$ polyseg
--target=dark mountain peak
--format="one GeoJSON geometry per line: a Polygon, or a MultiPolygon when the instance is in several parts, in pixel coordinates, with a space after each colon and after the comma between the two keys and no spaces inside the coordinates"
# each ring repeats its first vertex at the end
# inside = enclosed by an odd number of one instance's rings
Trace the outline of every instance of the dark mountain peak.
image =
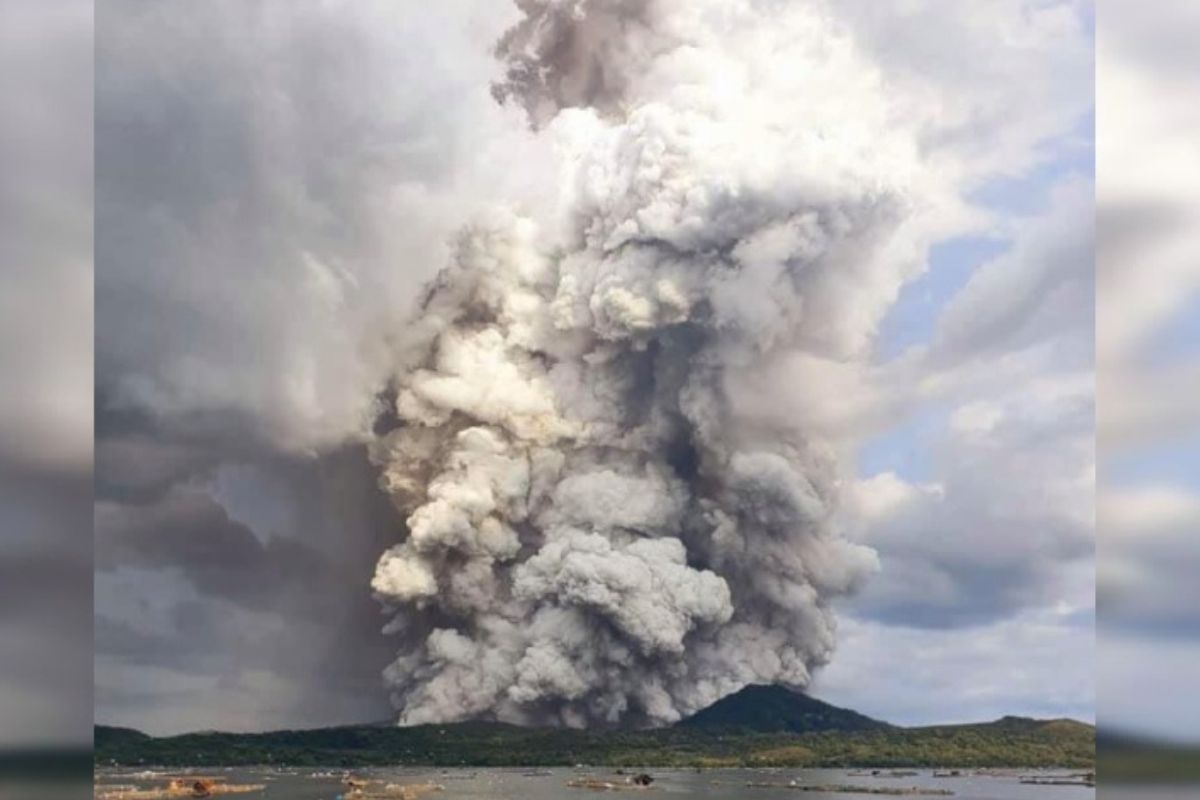
{"type": "Polygon", "coordinates": [[[888,724],[870,718],[851,710],[843,709],[781,686],[769,685],[749,685],[735,693],[727,696],[679,723],[679,726],[691,728],[725,728],[764,732],[859,731],[890,728],[888,724]]]}
{"type": "Polygon", "coordinates": [[[1031,726],[1039,723],[1040,721],[1031,717],[1020,716],[1016,715],[1005,715],[996,722],[1014,726],[1031,726]]]}

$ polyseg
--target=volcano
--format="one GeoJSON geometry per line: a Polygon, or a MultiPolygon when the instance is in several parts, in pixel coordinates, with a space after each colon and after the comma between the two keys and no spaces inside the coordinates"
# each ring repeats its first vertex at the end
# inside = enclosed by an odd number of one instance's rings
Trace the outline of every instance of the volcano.
{"type": "Polygon", "coordinates": [[[786,732],[801,733],[828,731],[862,731],[891,729],[891,725],[848,709],[844,709],[778,685],[749,685],[737,692],[727,696],[678,723],[677,727],[696,729],[724,729],[770,733],[786,732]]]}

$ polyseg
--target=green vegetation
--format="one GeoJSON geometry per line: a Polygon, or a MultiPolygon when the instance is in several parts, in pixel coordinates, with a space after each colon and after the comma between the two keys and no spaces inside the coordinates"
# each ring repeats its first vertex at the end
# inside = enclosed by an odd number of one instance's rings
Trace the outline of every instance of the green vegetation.
{"type": "Polygon", "coordinates": [[[153,739],[122,729],[97,727],[95,757],[98,764],[189,766],[272,764],[354,767],[372,765],[498,766],[571,765],[640,766],[1017,767],[1051,766],[1093,768],[1095,729],[1082,723],[1007,718],[994,723],[907,729],[886,727],[871,730],[765,733],[735,729],[681,726],[651,731],[571,731],[522,728],[494,723],[468,723],[411,727],[351,727],[252,734],[207,733],[153,739]]]}
{"type": "Polygon", "coordinates": [[[460,766],[671,766],[708,767],[737,766],[879,767],[1050,767],[1093,768],[1096,736],[1094,727],[1070,720],[1041,721],[1011,716],[986,724],[904,728],[893,726],[780,687],[749,686],[670,728],[650,730],[572,730],[525,728],[497,723],[475,722],[409,727],[357,726],[250,734],[203,733],[157,738],[126,728],[96,727],[95,756],[97,764],[195,766],[279,764],[307,766],[343,767],[409,765],[460,766]]]}

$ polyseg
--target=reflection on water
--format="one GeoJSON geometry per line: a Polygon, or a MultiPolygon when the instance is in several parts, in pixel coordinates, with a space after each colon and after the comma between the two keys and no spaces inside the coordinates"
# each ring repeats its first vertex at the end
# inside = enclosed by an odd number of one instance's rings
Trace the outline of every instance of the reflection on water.
{"type": "MultiPolygon", "coordinates": [[[[882,797],[900,793],[896,790],[917,789],[911,796],[949,792],[962,800],[1022,800],[1026,798],[1076,800],[1095,798],[1095,790],[1087,786],[1022,784],[1030,778],[1047,779],[1066,778],[1071,772],[1005,771],[937,777],[929,769],[895,775],[885,771],[873,776],[870,771],[778,769],[683,770],[647,769],[655,779],[650,792],[681,797],[771,800],[786,798],[815,800],[869,796],[840,792],[802,790],[798,787],[860,787],[882,797]]],[[[624,781],[610,769],[362,769],[352,770],[274,769],[196,769],[197,775],[213,775],[235,784],[264,784],[263,792],[237,796],[249,800],[260,797],[275,800],[336,800],[347,791],[342,779],[348,774],[364,780],[398,784],[438,783],[444,790],[427,797],[442,800],[469,798],[495,800],[555,800],[594,797],[598,790],[567,787],[568,782],[590,776],[605,781],[624,781]]],[[[163,785],[166,772],[139,772],[135,770],[101,770],[96,775],[97,791],[116,784],[152,788],[163,785]]],[[[642,790],[632,789],[615,795],[642,794],[642,790]]]]}

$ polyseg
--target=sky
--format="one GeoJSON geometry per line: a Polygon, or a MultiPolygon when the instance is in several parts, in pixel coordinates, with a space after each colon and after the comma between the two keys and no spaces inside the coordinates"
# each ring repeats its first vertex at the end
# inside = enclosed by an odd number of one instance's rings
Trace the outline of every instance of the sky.
{"type": "MultiPolygon", "coordinates": [[[[989,586],[986,571],[975,572],[970,564],[943,563],[923,579],[960,578],[966,587],[983,592],[977,606],[955,593],[925,602],[920,602],[881,622],[868,597],[847,603],[844,640],[837,659],[817,684],[826,696],[859,708],[870,703],[880,716],[906,725],[941,719],[957,721],[992,718],[1008,713],[1095,720],[1095,685],[1093,660],[1095,647],[1094,566],[1086,484],[1096,456],[1088,444],[1093,434],[1094,397],[1087,350],[1091,329],[1087,290],[1074,295],[1076,317],[1058,334],[1085,352],[1023,374],[998,394],[994,386],[971,389],[961,398],[924,404],[862,444],[856,456],[859,479],[928,487],[939,494],[936,505],[955,503],[954,493],[975,491],[940,519],[970,561],[991,556],[987,538],[1024,535],[1053,523],[1075,531],[1071,557],[1046,568],[1040,577],[999,572],[999,582],[989,586]],[[1034,497],[1066,470],[1075,470],[1076,490],[1059,500],[1000,508],[1008,493],[994,486],[973,487],[956,478],[985,448],[992,449],[982,476],[986,481],[1016,479],[1025,498],[1034,497]],[[920,654],[898,683],[870,678],[895,652],[920,654]],[[1074,450],[1069,458],[1057,461],[1051,454],[1065,446],[1074,450]],[[968,418],[979,413],[988,430],[978,431],[968,418]],[[997,423],[1003,420],[1012,426],[1000,442],[997,423]],[[1047,592],[1039,597],[1024,594],[1038,584],[1047,592]],[[1022,599],[1001,600],[999,595],[1015,590],[1022,599]],[[1039,439],[1018,444],[1018,439],[1040,431],[1039,439]],[[1000,515],[998,527],[988,530],[987,518],[1000,515]],[[940,618],[945,614],[961,615],[955,622],[940,618]],[[1055,397],[1060,382],[1067,397],[1055,397]]],[[[906,286],[881,327],[879,356],[886,360],[934,343],[943,316],[991,264],[1011,256],[1023,229],[1039,218],[1061,219],[1053,196],[1065,182],[1094,179],[1094,146],[1090,116],[1047,148],[1053,155],[1022,176],[991,180],[976,191],[986,207],[1006,216],[1016,231],[946,240],[930,249],[927,272],[906,286]]],[[[1054,538],[1031,537],[1013,552],[1031,572],[1054,538]]],[[[1077,278],[1090,268],[1090,230],[1079,243],[1077,278]]],[[[920,537],[936,535],[939,524],[922,515],[920,537]]],[[[1071,267],[1055,264],[1047,267],[1064,275],[1071,267]]]]}
{"type": "Polygon", "coordinates": [[[1200,172],[1195,146],[1185,132],[1195,124],[1195,79],[1200,62],[1180,40],[1181,27],[1196,23],[1196,10],[1157,1],[1136,12],[1114,4],[1098,40],[1098,156],[1097,213],[1103,233],[1097,241],[1097,297],[1100,406],[1099,427],[1097,595],[1101,609],[1097,677],[1100,699],[1097,712],[1102,724],[1154,737],[1194,742],[1200,739],[1199,712],[1191,685],[1200,643],[1195,611],[1196,529],[1200,511],[1200,470],[1196,470],[1197,412],[1195,401],[1200,332],[1195,324],[1200,306],[1200,260],[1196,259],[1197,176],[1200,172]]]}
{"type": "MultiPolygon", "coordinates": [[[[819,677],[816,692],[826,698],[902,724],[990,719],[1009,713],[1094,720],[1094,563],[1087,483],[1093,464],[1093,389],[1086,353],[1021,372],[1003,385],[970,386],[962,396],[924,403],[861,444],[857,454],[858,479],[878,493],[924,492],[911,522],[886,524],[870,541],[882,550],[883,571],[878,584],[845,604],[840,651],[831,666],[819,677]],[[937,536],[953,541],[952,551],[927,563],[924,543],[937,536]],[[1075,485],[1054,498],[1054,486],[1066,474],[1075,485]],[[890,585],[888,569],[901,572],[902,588],[890,585]]],[[[990,266],[1001,262],[1020,246],[1019,234],[947,241],[931,250],[928,272],[907,286],[885,319],[880,338],[900,352],[880,353],[884,359],[934,344],[940,321],[990,266]]],[[[990,208],[1018,209],[1017,230],[1056,210],[1051,206],[1063,175],[1085,180],[1091,173],[1090,139],[1071,141],[1086,158],[1069,151],[1017,185],[1004,181],[982,188],[990,208]]],[[[1076,295],[1079,317],[1058,334],[1085,351],[1091,334],[1085,292],[1076,295]]],[[[1085,232],[1075,269],[1090,269],[1085,232]]],[[[1066,272],[1061,263],[1048,268],[1066,272]]]]}
{"type": "Polygon", "coordinates": [[[0,97],[9,111],[0,127],[0,167],[6,176],[0,195],[0,368],[6,377],[0,405],[0,635],[6,643],[0,663],[0,746],[90,741],[90,686],[92,379],[90,343],[93,329],[91,246],[91,4],[71,1],[53,5],[30,2],[5,3],[0,13],[0,97]]]}
{"type": "MultiPolygon", "coordinates": [[[[110,0],[97,11],[95,720],[161,733],[201,729],[251,730],[373,721],[395,717],[380,673],[396,654],[369,586],[379,554],[403,535],[403,520],[380,490],[366,449],[420,291],[448,259],[453,233],[494,202],[552,217],[545,139],[528,126],[522,109],[496,103],[488,84],[500,77],[492,43],[517,17],[505,4],[277,3],[214,2],[173,8],[110,0]]],[[[833,359],[769,377],[796,395],[763,411],[811,429],[840,453],[839,531],[878,554],[879,570],[857,595],[837,601],[839,646],[810,689],[818,697],[900,724],[984,720],[1007,714],[1095,719],[1095,361],[1092,35],[1089,4],[1070,0],[914,1],[888,8],[865,1],[800,6],[831,15],[862,69],[864,97],[879,91],[898,120],[891,181],[911,181],[910,249],[830,297],[823,325],[851,342],[833,359]]],[[[818,97],[796,97],[795,124],[804,124],[806,104],[835,115],[841,85],[818,97]]]]}

